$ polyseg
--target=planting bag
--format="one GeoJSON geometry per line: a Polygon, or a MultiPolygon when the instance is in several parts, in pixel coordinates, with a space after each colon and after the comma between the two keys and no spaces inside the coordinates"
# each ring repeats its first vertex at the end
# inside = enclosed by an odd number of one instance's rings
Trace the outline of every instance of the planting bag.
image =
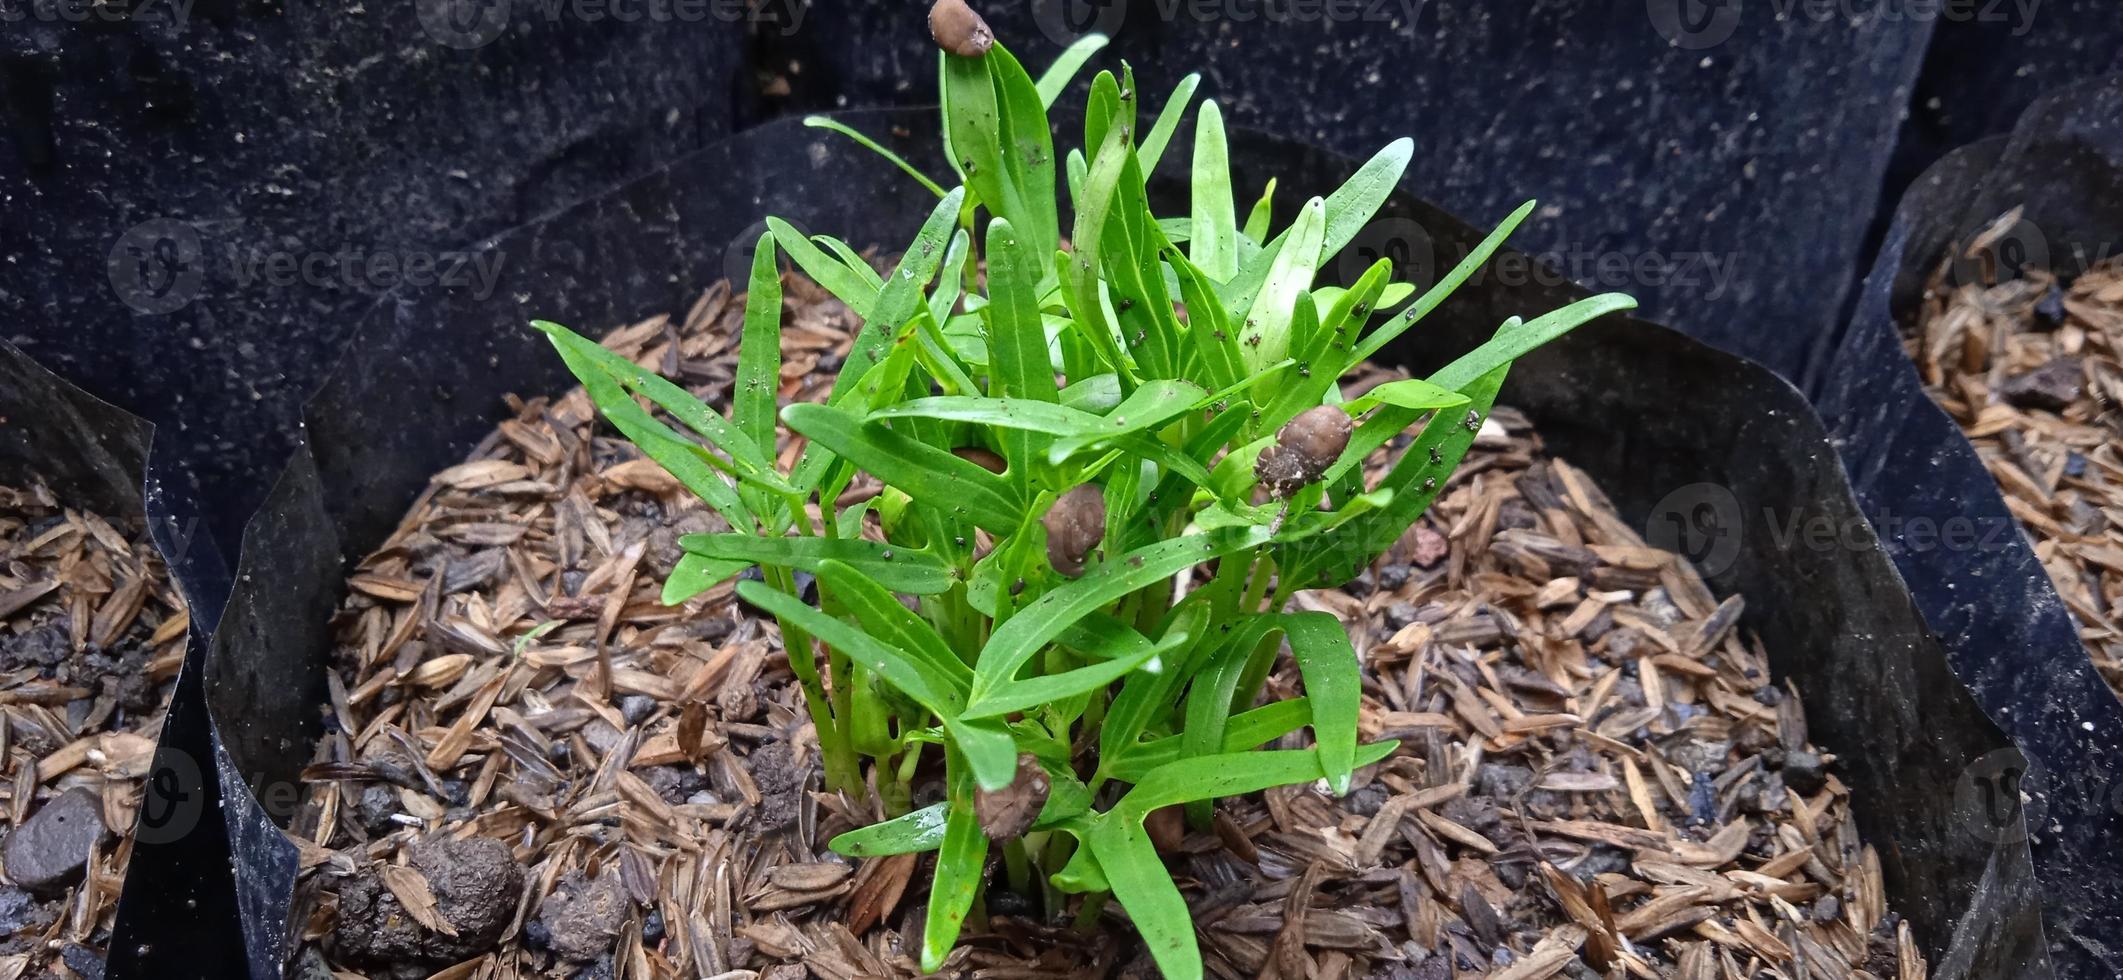
{"type": "Polygon", "coordinates": [[[211,759],[201,677],[203,652],[228,586],[216,546],[202,533],[188,494],[167,492],[149,457],[153,428],[142,420],[90,396],[41,367],[19,349],[0,340],[0,483],[20,487],[42,481],[61,502],[114,518],[144,522],[191,614],[190,636],[154,765],[147,779],[109,955],[114,961],[138,951],[196,966],[200,977],[240,976],[242,965],[231,861],[212,788],[201,779],[198,760],[211,759]]]}
{"type": "Polygon", "coordinates": [[[1988,766],[1964,776],[1964,786],[2013,790],[1998,798],[2016,804],[2023,789],[2037,872],[2048,897],[2049,936],[2061,975],[2106,978],[2123,974],[2123,849],[2123,708],[2093,668],[2077,637],[2077,628],[1985,468],[1954,422],[1928,398],[1901,344],[1898,327],[1916,317],[1929,277],[1977,233],[2014,207],[2025,207],[2022,220],[1984,254],[1956,260],[1948,282],[1979,282],[1985,264],[2042,266],[2068,277],[2123,248],[2123,77],[2057,92],[2034,103],[2013,133],[1957,151],[1930,169],[1903,200],[1848,325],[1825,338],[1804,383],[1840,446],[1861,506],[1876,527],[1941,528],[1959,520],[1976,531],[1959,546],[1891,546],[1891,554],[1961,677],[1989,715],[2031,759],[2029,769],[1988,766]]]}
{"type": "MultiPolygon", "coordinates": [[[[1360,158],[1401,135],[1415,138],[1411,167],[1426,197],[1458,215],[1501,216],[1530,197],[1543,204],[1514,237],[1514,245],[1580,281],[1638,296],[1642,314],[1791,376],[1807,346],[1837,323],[1864,258],[1863,237],[1879,206],[1878,190],[1934,30],[1943,28],[1938,1],[1560,0],[1502,4],[1486,0],[993,0],[975,3],[1002,42],[1036,71],[1085,32],[1105,32],[1113,41],[1095,65],[1133,64],[1147,121],[1186,72],[1202,74],[1198,97],[1218,99],[1228,120],[1360,158]]],[[[931,102],[936,98],[934,46],[906,0],[813,0],[802,31],[762,33],[758,64],[790,85],[787,112],[931,102]]],[[[2023,24],[2040,33],[2065,24],[2045,1],[2032,18],[1986,0],[2010,21],[1981,28],[1999,34],[2023,24]]],[[[1239,185],[1249,200],[1260,184],[1239,185]]]]}
{"type": "MultiPolygon", "coordinates": [[[[253,976],[273,976],[273,949],[287,949],[297,856],[272,824],[318,733],[331,617],[352,564],[383,540],[434,472],[455,463],[504,416],[504,394],[558,392],[573,383],[546,342],[525,325],[537,316],[593,332],[686,306],[705,285],[744,268],[765,213],[860,244],[902,247],[933,203],[911,180],[842,138],[789,120],[759,127],[595,200],[480,244],[506,258],[502,288],[483,302],[447,290],[398,292],[371,310],[329,381],[309,405],[305,443],[250,526],[234,593],[208,656],[209,719],[226,756],[221,775],[253,976]]],[[[1521,362],[1504,399],[1530,412],[1553,451],[1587,471],[1653,541],[1686,547],[1716,588],[1746,593],[1744,627],[1759,634],[1777,672],[1803,690],[1813,739],[1835,753],[1863,832],[1880,849],[1892,906],[1910,919],[1941,980],[2046,978],[2038,883],[2016,814],[2001,822],[1955,788],[1961,774],[1985,760],[2016,764],[2018,759],[1958,681],[1887,556],[1867,534],[1833,447],[1799,392],[1765,369],[1647,321],[1610,317],[1521,362]],[[1857,529],[1846,547],[1804,548],[1772,531],[1790,522],[1857,529]]],[[[1503,318],[1553,309],[1583,295],[1574,285],[1524,281],[1509,270],[1525,256],[1506,253],[1382,357],[1423,372],[1486,339],[1503,318]]],[[[1280,177],[1283,221],[1303,197],[1333,189],[1353,168],[1349,160],[1286,141],[1235,131],[1231,159],[1243,187],[1280,177]]],[[[1425,285],[1484,233],[1407,193],[1398,193],[1374,225],[1429,243],[1422,249],[1384,249],[1425,285]]],[[[842,119],[940,175],[934,110],[851,112],[842,119]]],[[[1185,189],[1166,171],[1152,193],[1176,201],[1185,189]]],[[[1184,136],[1165,159],[1188,159],[1184,136]]],[[[147,976],[133,963],[113,977],[147,976]]]]}
{"type": "Polygon", "coordinates": [[[0,307],[10,317],[5,335],[69,380],[159,425],[171,472],[206,482],[209,515],[227,553],[290,451],[302,402],[316,388],[359,314],[398,282],[426,281],[484,293],[494,271],[467,264],[457,245],[534,219],[623,182],[733,132],[747,28],[741,1],[693,4],[430,0],[369,5],[160,0],[108,4],[40,1],[10,5],[0,46],[0,238],[11,261],[0,263],[0,307]]]}

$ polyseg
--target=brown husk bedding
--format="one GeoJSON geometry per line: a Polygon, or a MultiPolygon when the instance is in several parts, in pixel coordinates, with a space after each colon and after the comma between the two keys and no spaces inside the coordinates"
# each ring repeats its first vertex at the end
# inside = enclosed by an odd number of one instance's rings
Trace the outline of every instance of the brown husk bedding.
{"type": "Polygon", "coordinates": [[[1961,425],[2002,490],[2006,503],[2034,543],[2037,554],[2080,627],[2081,641],[2110,687],[2123,696],[2123,633],[2117,608],[2123,601],[2123,419],[2123,259],[2103,262],[2066,284],[2045,270],[2029,269],[2007,281],[1957,282],[1953,268],[1971,269],[2020,218],[2016,209],[1970,241],[1958,264],[1949,257],[1932,279],[1919,317],[1904,339],[1931,396],[1961,425]]]}
{"type": "Polygon", "coordinates": [[[183,652],[188,616],[144,530],[70,508],[43,486],[0,487],[0,715],[0,757],[5,763],[4,804],[0,804],[0,856],[6,879],[0,886],[0,980],[22,977],[102,977],[102,961],[131,849],[134,818],[183,652]]]}
{"type": "MultiPolygon", "coordinates": [[[[877,816],[871,805],[822,794],[815,742],[773,624],[735,605],[727,585],[670,610],[656,601],[682,533],[721,528],[672,479],[602,427],[581,391],[523,401],[466,462],[440,473],[390,540],[359,567],[340,617],[331,721],[297,833],[305,848],[301,977],[857,977],[912,977],[929,859],[914,855],[845,862],[823,841],[877,816]],[[599,649],[610,654],[610,691],[600,691],[599,649]]],[[[1212,830],[1171,833],[1167,859],[1194,907],[1209,971],[1216,976],[1472,978],[1920,978],[1926,969],[1909,929],[1887,910],[1876,853],[1858,838],[1832,759],[1810,746],[1797,692],[1769,680],[1764,651],[1735,627],[1742,599],[1714,597],[1684,561],[1646,546],[1579,471],[1546,456],[1521,416],[1499,409],[1441,504],[1378,565],[1347,589],[1303,594],[1296,602],[1343,617],[1367,668],[1365,734],[1404,742],[1342,801],[1296,786],[1221,805],[1212,830]]],[[[984,977],[1155,976],[1116,907],[1085,932],[996,887],[944,972],[984,977]]],[[[618,329],[606,343],[718,402],[730,388],[741,300],[719,284],[683,316],[618,329]]],[[[820,396],[857,325],[847,309],[806,282],[788,280],[784,397],[820,396]]],[[[1297,672],[1283,670],[1270,695],[1292,694],[1297,672]]]]}

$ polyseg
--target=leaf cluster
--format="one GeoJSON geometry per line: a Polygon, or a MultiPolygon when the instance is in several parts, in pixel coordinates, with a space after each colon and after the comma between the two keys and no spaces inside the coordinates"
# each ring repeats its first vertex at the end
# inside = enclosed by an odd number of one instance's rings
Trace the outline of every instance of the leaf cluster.
{"type": "Polygon", "coordinates": [[[730,523],[730,533],[689,536],[663,598],[676,603],[735,577],[738,595],[775,618],[815,724],[831,788],[859,796],[874,787],[897,817],[835,839],[843,854],[938,853],[920,961],[938,969],[986,888],[1006,884],[1060,909],[1076,893],[1089,917],[1108,894],[1122,904],[1167,977],[1198,978],[1202,968],[1185,904],[1144,827],[1153,812],[1179,806],[1201,822],[1216,798],[1321,779],[1335,793],[1394,744],[1358,744],[1359,666],[1344,627],[1327,614],[1283,611],[1292,591],[1346,581],[1395,541],[1437,496],[1474,439],[1514,358],[1592,318],[1634,305],[1626,296],[1597,296],[1533,320],[1505,322],[1491,340],[1427,378],[1393,382],[1345,400],[1337,381],[1427,314],[1486,261],[1532,206],[1521,207],[1462,262],[1419,294],[1381,259],[1350,284],[1322,284],[1319,273],[1378,211],[1410,162],[1409,140],[1387,145],[1332,194],[1303,201],[1288,225],[1273,229],[1273,181],[1239,222],[1220,109],[1185,78],[1145,126],[1132,73],[1101,72],[1092,80],[1080,147],[1057,155],[1046,110],[1102,40],[1086,39],[1037,80],[999,43],[980,57],[940,56],[943,124],[955,179],[948,190],[860,134],[820,118],[913,175],[938,201],[891,271],[881,275],[847,243],[769,218],[750,273],[737,378],[726,416],[666,380],[554,324],[538,322],[609,421],[730,523]],[[826,403],[778,406],[783,257],[849,306],[863,322],[826,403]],[[1281,496],[1265,495],[1255,465],[1294,417],[1325,405],[1348,416],[1346,447],[1281,496]],[[1144,183],[1191,112],[1194,133],[1188,214],[1154,215],[1144,183]],[[995,795],[1028,790],[1021,773],[1034,764],[1045,776],[1031,827],[992,841],[980,815],[995,795]],[[1303,679],[1303,696],[1260,704],[1264,682],[1286,649],[1303,679]],[[1366,483],[1363,461],[1405,432],[1414,440],[1381,480],[1366,483]],[[941,763],[943,799],[915,809],[912,786],[941,763]],[[1098,510],[1057,514],[1058,499],[1090,486],[1098,510]],[[987,883],[989,850],[1001,845],[1007,882],[987,883]],[[1312,748],[1260,750],[1306,728],[1312,748]],[[781,425],[804,451],[784,472],[781,425]],[[848,494],[859,472],[883,483],[877,495],[848,494]],[[1065,188],[1073,218],[1065,246],[1059,196],[1065,188]],[[798,574],[816,578],[817,602],[803,599],[798,574]],[[1088,544],[1079,564],[1056,553],[1088,544]]]}

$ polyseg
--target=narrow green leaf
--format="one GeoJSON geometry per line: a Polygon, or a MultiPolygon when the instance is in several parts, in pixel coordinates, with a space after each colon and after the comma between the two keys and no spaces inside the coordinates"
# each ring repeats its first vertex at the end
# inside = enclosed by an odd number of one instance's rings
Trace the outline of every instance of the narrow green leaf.
{"type": "Polygon", "coordinates": [[[1056,402],[1058,394],[1047,338],[1037,299],[1038,264],[1032,260],[1028,247],[1007,219],[992,220],[987,231],[987,262],[989,302],[984,310],[991,361],[990,396],[1056,402]]]}
{"type": "Polygon", "coordinates": [[[622,434],[737,528],[753,526],[751,512],[698,445],[684,439],[643,410],[630,393],[601,366],[589,360],[579,348],[555,341],[556,350],[604,415],[622,434]]]}
{"type": "MultiPolygon", "coordinates": [[[[1206,756],[1216,753],[1226,740],[1227,723],[1236,706],[1237,694],[1248,667],[1258,651],[1274,651],[1283,625],[1278,616],[1245,616],[1232,624],[1231,631],[1222,635],[1220,645],[1196,674],[1189,688],[1185,708],[1185,723],[1179,734],[1184,756],[1206,756]]],[[[1188,801],[1190,820],[1205,821],[1209,817],[1207,800],[1188,801]]]]}
{"type": "Polygon", "coordinates": [[[1167,249],[1167,258],[1179,281],[1182,299],[1188,311],[1188,332],[1199,369],[1197,378],[1213,389],[1221,389],[1239,383],[1248,376],[1238,334],[1231,329],[1224,307],[1206,273],[1175,251],[1167,249]]]}
{"type": "Polygon", "coordinates": [[[1052,137],[1037,87],[1009,51],[998,44],[979,59],[945,55],[943,80],[949,94],[947,122],[954,159],[977,198],[995,214],[1009,220],[1026,239],[1034,256],[1051,255],[1058,241],[1052,137]]]}
{"type": "Polygon", "coordinates": [[[796,403],[783,409],[783,417],[790,427],[920,502],[946,513],[961,516],[994,533],[1006,533],[1016,527],[1023,514],[1025,502],[1007,480],[974,463],[908,437],[882,425],[861,423],[843,411],[823,405],[796,403]]]}
{"type": "Polygon", "coordinates": [[[1092,33],[1079,38],[1065,49],[1039,78],[1036,85],[1041,104],[1050,108],[1090,58],[1108,45],[1109,39],[1105,34],[1092,33]]]}
{"type": "Polygon", "coordinates": [[[858,131],[830,117],[818,115],[808,115],[802,121],[807,127],[827,129],[845,136],[879,155],[910,176],[931,192],[940,198],[945,195],[944,189],[897,154],[858,131]]]}
{"type": "Polygon", "coordinates": [[[1141,163],[1122,145],[1122,167],[1099,244],[1104,278],[1102,284],[1129,353],[1149,377],[1160,378],[1176,375],[1181,356],[1181,325],[1166,282],[1163,240],[1149,209],[1141,163]]]}
{"type": "Polygon", "coordinates": [[[1149,130],[1140,141],[1137,155],[1142,173],[1147,176],[1155,171],[1162,154],[1183,117],[1200,82],[1199,74],[1189,74],[1182,79],[1149,130]]]}
{"type": "MultiPolygon", "coordinates": [[[[1347,181],[1324,199],[1325,227],[1319,254],[1321,262],[1339,253],[1375,215],[1393,191],[1412,156],[1412,141],[1402,138],[1388,145],[1363,164],[1347,181]]],[[[1242,260],[1241,270],[1222,291],[1228,310],[1235,313],[1251,307],[1282,241],[1291,233],[1287,229],[1251,260],[1242,260]]],[[[1265,194],[1261,205],[1256,207],[1257,223],[1249,218],[1247,236],[1259,241],[1267,228],[1265,194]]]]}
{"type": "Polygon", "coordinates": [[[1413,140],[1403,137],[1391,142],[1380,150],[1328,198],[1327,210],[1328,222],[1322,249],[1322,261],[1332,258],[1351,242],[1373,218],[1397,186],[1413,155],[1413,140]]]}
{"type": "Polygon", "coordinates": [[[1297,221],[1282,240],[1254,301],[1246,308],[1241,351],[1252,370],[1286,356],[1291,348],[1290,323],[1299,300],[1310,303],[1309,291],[1321,258],[1321,248],[1327,223],[1324,199],[1312,198],[1300,210],[1297,221]]]}
{"type": "Polygon", "coordinates": [[[940,802],[894,818],[840,834],[828,843],[833,852],[849,857],[862,858],[926,852],[938,849],[943,842],[949,810],[948,802],[940,802]]]}
{"type": "Polygon", "coordinates": [[[1049,879],[1056,889],[1065,894],[1097,894],[1110,892],[1111,888],[1089,845],[1088,838],[1079,833],[1081,845],[1076,848],[1063,868],[1051,875],[1049,879]]]}
{"type": "Polygon", "coordinates": [[[752,563],[741,561],[722,561],[691,554],[682,555],[665,583],[659,600],[666,605],[677,605],[740,573],[752,563]]]}
{"type": "Polygon", "coordinates": [[[1105,266],[1103,235],[1115,225],[1108,220],[1119,205],[1118,194],[1132,160],[1126,126],[1114,125],[1107,130],[1085,181],[1083,199],[1078,202],[1072,245],[1063,268],[1067,271],[1069,307],[1081,334],[1108,364],[1123,372],[1130,360],[1121,353],[1112,322],[1107,319],[1100,287],[1105,266]]]}
{"type": "Polygon", "coordinates": [[[1354,766],[1361,695],[1359,665],[1347,633],[1332,614],[1321,612],[1285,613],[1280,619],[1311,704],[1312,722],[1321,766],[1333,795],[1340,796],[1348,792],[1354,766]]]}
{"type": "Polygon", "coordinates": [[[1077,435],[1095,431],[1105,422],[1101,416],[1056,403],[1005,397],[928,396],[885,407],[868,416],[871,421],[907,418],[921,418],[970,423],[1010,430],[1034,432],[1052,435],[1077,435]]]}
{"type": "Polygon", "coordinates": [[[1346,403],[1345,407],[1350,413],[1359,414],[1381,404],[1424,411],[1452,408],[1469,403],[1467,396],[1425,380],[1411,378],[1382,384],[1356,399],[1346,403]]]}
{"type": "Polygon", "coordinates": [[[875,290],[881,290],[883,286],[883,277],[865,256],[848,243],[834,236],[820,234],[811,236],[811,242],[829,251],[855,276],[875,290]]]}
{"type": "Polygon", "coordinates": [[[1635,299],[1624,294],[1608,293],[1587,298],[1518,325],[1514,329],[1500,330],[1492,339],[1433,374],[1429,380],[1434,384],[1446,388],[1463,388],[1493,371],[1509,365],[1519,357],[1598,317],[1635,308],[1635,299]]]}
{"type": "Polygon", "coordinates": [[[1487,264],[1493,254],[1533,210],[1536,202],[1528,201],[1509,215],[1444,276],[1407,308],[1364,338],[1352,351],[1346,365],[1351,367],[1368,359],[1393,339],[1408,329],[1448,298],[1478,270],[1487,264]]]}
{"type": "Polygon", "coordinates": [[[1159,379],[1146,382],[1105,415],[1090,432],[1075,434],[1056,441],[1049,451],[1050,461],[1059,462],[1089,447],[1136,433],[1153,431],[1194,410],[1209,393],[1191,382],[1159,379]]]}
{"type": "Polygon", "coordinates": [[[860,566],[830,559],[818,566],[818,583],[855,618],[872,637],[924,663],[935,676],[942,678],[961,696],[970,690],[971,670],[932,626],[901,603],[884,581],[864,571],[860,566]]]}
{"type": "Polygon", "coordinates": [[[1129,676],[1109,705],[1106,717],[1099,731],[1099,778],[1111,776],[1111,767],[1126,758],[1155,718],[1170,713],[1181,685],[1196,673],[1201,652],[1213,645],[1200,639],[1206,630],[1216,586],[1230,580],[1222,574],[1209,585],[1190,594],[1172,614],[1166,630],[1184,632],[1199,638],[1175,656],[1171,668],[1154,674],[1142,672],[1129,676]]]}
{"type": "MultiPolygon", "coordinates": [[[[1309,783],[1327,777],[1315,750],[1268,750],[1184,758],[1151,771],[1126,794],[1107,816],[1138,822],[1153,811],[1169,805],[1241,795],[1279,786],[1309,783]]],[[[1390,755],[1399,742],[1390,740],[1361,746],[1352,756],[1355,767],[1370,765],[1390,755]]]]}
{"type": "Polygon", "coordinates": [[[762,233],[755,249],[749,283],[730,413],[735,426],[753,442],[765,460],[773,459],[776,452],[776,404],[780,382],[780,325],[782,294],[774,237],[771,230],[762,233]]]}
{"type": "Polygon", "coordinates": [[[999,719],[965,719],[950,715],[943,720],[953,743],[964,756],[978,785],[992,792],[1006,788],[1015,780],[1018,751],[1015,739],[1007,726],[999,719]]]}
{"type": "Polygon", "coordinates": [[[1087,842],[1111,890],[1124,907],[1165,980],[1202,980],[1202,962],[1188,906],[1139,820],[1111,813],[1093,821],[1087,842]]]}
{"type": "MultiPolygon", "coordinates": [[[[1007,679],[970,702],[961,717],[972,719],[1002,716],[1012,712],[1028,710],[1084,692],[1102,689],[1114,681],[1148,665],[1161,654],[1186,641],[1185,634],[1169,635],[1154,645],[1117,621],[1086,617],[1078,626],[1089,627],[1095,624],[1102,630],[1124,630],[1133,637],[1134,652],[1065,672],[1020,679],[1007,679]]],[[[1115,636],[1116,642],[1127,642],[1125,637],[1115,636]]]]}
{"type": "Polygon", "coordinates": [[[963,708],[963,698],[953,679],[922,659],[883,642],[807,604],[800,599],[759,582],[742,580],[737,587],[738,594],[747,601],[796,626],[876,673],[880,677],[940,717],[953,717],[963,708]]]}
{"type": "Polygon", "coordinates": [[[881,277],[873,284],[840,259],[819,248],[813,241],[781,219],[769,216],[766,223],[777,244],[807,276],[843,302],[859,317],[867,318],[875,305],[882,286],[881,277]]]}
{"type": "Polygon", "coordinates": [[[1077,579],[1043,595],[995,630],[977,660],[974,696],[976,700],[1015,676],[1022,664],[1072,624],[1118,598],[1167,579],[1182,570],[1259,544],[1267,537],[1259,528],[1239,531],[1193,535],[1156,543],[1099,564],[1077,579]]]}
{"type": "Polygon", "coordinates": [[[969,793],[963,794],[954,786],[954,805],[947,817],[938,857],[927,913],[922,948],[921,962],[924,973],[933,973],[941,969],[964,924],[981,884],[989,841],[981,830],[969,793]]]}
{"type": "MultiPolygon", "coordinates": [[[[1238,753],[1249,752],[1310,724],[1312,719],[1309,700],[1301,696],[1275,702],[1231,716],[1227,721],[1222,745],[1216,750],[1220,753],[1238,753]]],[[[1183,735],[1175,734],[1140,743],[1120,753],[1119,758],[1107,765],[1102,759],[1102,772],[1111,779],[1129,783],[1139,782],[1148,772],[1160,766],[1183,758],[1183,735]]]]}
{"type": "Polygon", "coordinates": [[[876,304],[860,329],[830,391],[836,397],[860,381],[863,375],[882,358],[903,325],[907,324],[922,307],[923,291],[933,278],[955,227],[965,189],[956,187],[933,209],[895,270],[879,292],[876,304]]]}
{"type": "MultiPolygon", "coordinates": [[[[1230,280],[1238,271],[1236,239],[1237,229],[1225,131],[1221,111],[1216,100],[1205,100],[1197,119],[1193,157],[1189,238],[1189,257],[1194,266],[1211,279],[1220,283],[1230,280]]],[[[1188,300],[1190,315],[1200,308],[1192,297],[1188,300]]]]}
{"type": "MultiPolygon", "coordinates": [[[[766,484],[784,491],[791,489],[774,474],[767,455],[754,443],[685,389],[591,340],[550,321],[533,321],[532,326],[546,334],[565,359],[572,355],[571,370],[587,384],[584,371],[573,367],[578,362],[598,369],[628,391],[643,396],[729,456],[730,461],[740,471],[764,480],[766,484]]],[[[639,409],[629,398],[598,400],[592,390],[593,399],[608,415],[620,400],[639,409]]]]}
{"type": "MultiPolygon", "coordinates": [[[[1271,177],[1265,186],[1261,195],[1250,209],[1247,220],[1242,230],[1245,237],[1255,241],[1264,240],[1272,218],[1272,203],[1278,180],[1271,177]]],[[[1252,293],[1248,292],[1245,298],[1250,303],[1252,293]]],[[[1264,263],[1260,268],[1264,275],[1267,268],[1264,263]]]]}
{"type": "Polygon", "coordinates": [[[930,551],[859,539],[837,539],[808,536],[768,537],[742,533],[686,534],[679,541],[687,551],[711,559],[794,568],[817,575],[826,561],[840,561],[856,568],[886,589],[914,595],[940,594],[955,584],[954,569],[930,551]]]}

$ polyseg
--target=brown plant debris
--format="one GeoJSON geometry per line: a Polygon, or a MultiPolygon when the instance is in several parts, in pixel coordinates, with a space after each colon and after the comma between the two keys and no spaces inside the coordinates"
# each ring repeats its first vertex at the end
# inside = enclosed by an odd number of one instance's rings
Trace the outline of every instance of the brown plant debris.
{"type": "MultiPolygon", "coordinates": [[[[1999,485],[2009,509],[2032,540],[2036,553],[2077,622],[2086,651],[2111,688],[2123,695],[2123,627],[2118,608],[2123,602],[2123,264],[2109,259],[2066,285],[2044,269],[2026,269],[2018,279],[1957,284],[1953,268],[1971,269],[1993,239],[2019,221],[2016,210],[1970,241],[1965,258],[1942,266],[1931,282],[1920,315],[1904,339],[1931,396],[1961,425],[1999,485]]],[[[1996,529],[1976,527],[1958,547],[1983,547],[1996,529]]]]}
{"type": "MultiPolygon", "coordinates": [[[[1886,909],[1878,858],[1859,837],[1832,757],[1811,747],[1795,690],[1770,682],[1765,652],[1736,625],[1743,600],[1715,597],[1684,561],[1645,545],[1580,471],[1546,456],[1523,417],[1500,408],[1430,515],[1349,587],[1297,596],[1346,622],[1366,670],[1363,731],[1404,745],[1339,801],[1303,785],[1223,803],[1209,827],[1189,828],[1177,807],[1151,823],[1197,922],[1208,968],[1217,978],[1384,977],[1423,980],[1636,977],[1922,980],[1926,969],[1910,930],[1886,909]]],[[[682,535],[722,524],[594,419],[588,399],[578,392],[523,400],[467,461],[440,473],[391,538],[359,567],[340,615],[331,720],[298,830],[310,856],[303,938],[343,977],[912,978],[931,858],[911,854],[850,862],[825,848],[830,836],[880,817],[879,805],[819,793],[817,745],[774,626],[737,605],[727,584],[671,610],[657,601],[682,535]],[[419,851],[437,840],[501,841],[522,871],[523,895],[500,938],[452,964],[422,952],[393,960],[347,942],[352,899],[371,902],[374,879],[410,914],[396,935],[431,953],[447,936],[415,914],[424,878],[440,921],[459,926],[419,851]]],[[[945,974],[1020,979],[1147,974],[1148,963],[1119,909],[1046,908],[1007,889],[1001,866],[945,974]]],[[[742,301],[718,284],[681,320],[657,318],[617,330],[605,343],[715,402],[729,393],[742,301]]],[[[822,396],[857,324],[844,306],[794,276],[785,285],[784,399],[822,396]]],[[[1015,831],[1031,801],[994,799],[991,831],[1015,831]]],[[[1271,697],[1291,697],[1299,674],[1286,660],[1269,680],[1271,697]]]]}
{"type": "Polygon", "coordinates": [[[0,810],[0,864],[0,978],[98,975],[132,846],[132,828],[183,652],[189,617],[145,531],[66,506],[42,485],[26,488],[0,487],[0,715],[0,758],[7,767],[4,804],[0,810]]]}

